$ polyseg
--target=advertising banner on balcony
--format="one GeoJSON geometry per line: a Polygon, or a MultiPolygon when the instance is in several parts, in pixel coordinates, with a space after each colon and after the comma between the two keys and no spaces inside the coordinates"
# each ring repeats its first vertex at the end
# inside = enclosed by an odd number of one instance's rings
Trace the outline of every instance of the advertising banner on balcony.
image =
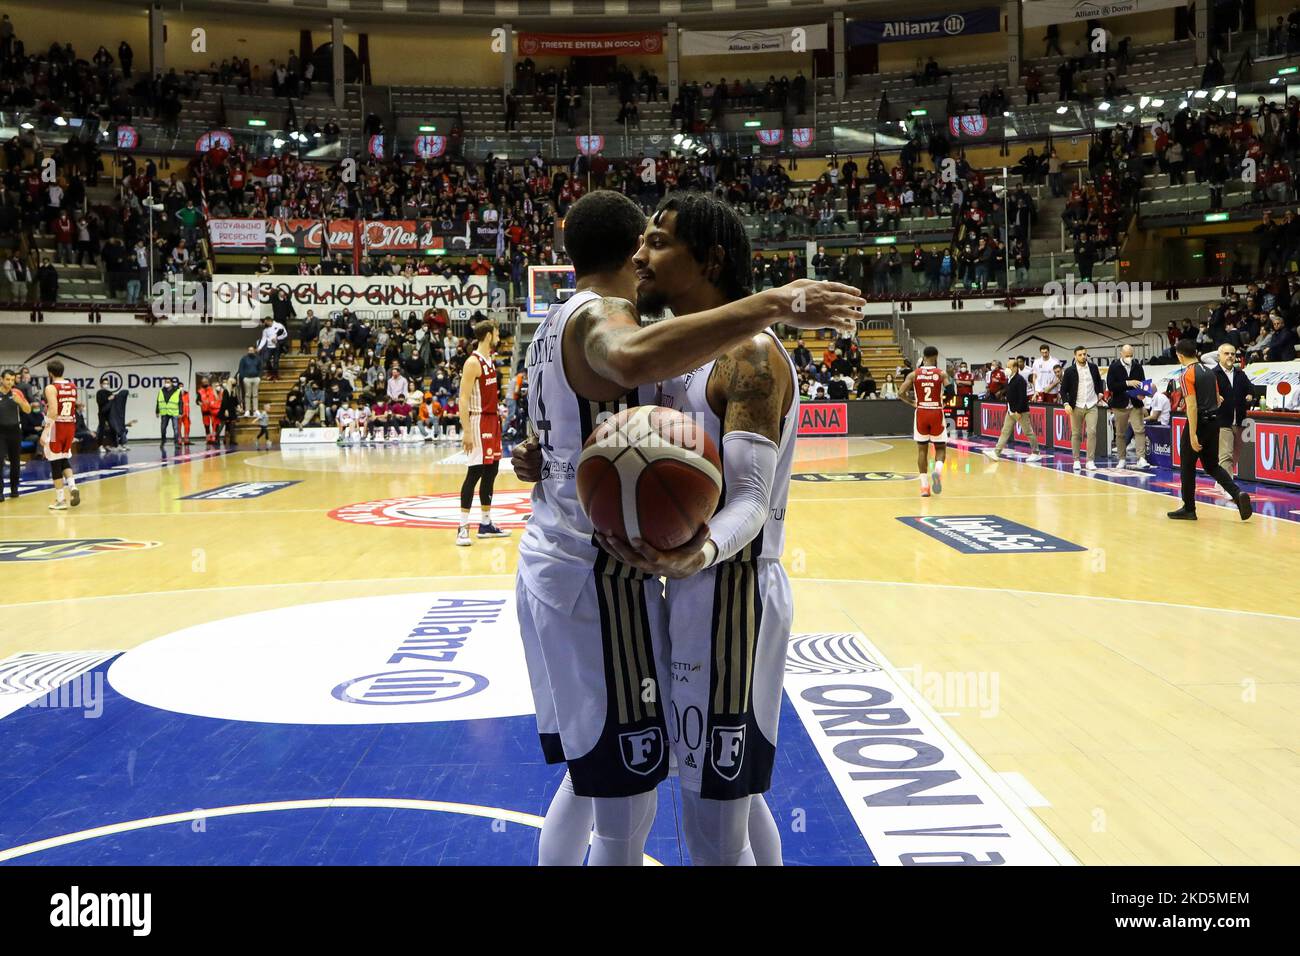
{"type": "Polygon", "coordinates": [[[1001,10],[995,6],[926,17],[883,20],[859,19],[848,22],[846,36],[850,46],[917,40],[925,40],[1001,31],[1001,10]]]}
{"type": "Polygon", "coordinates": [[[309,308],[324,316],[347,309],[360,314],[372,313],[387,318],[394,309],[423,311],[428,308],[446,309],[452,321],[468,320],[475,311],[489,309],[489,297],[486,276],[472,276],[463,281],[454,277],[430,276],[408,278],[348,276],[280,276],[218,275],[213,280],[213,314],[251,320],[271,316],[271,300],[281,289],[285,290],[299,315],[309,308]]]}
{"type": "Polygon", "coordinates": [[[209,234],[213,247],[235,249],[246,248],[265,249],[267,236],[266,220],[258,219],[214,219],[209,221],[209,234]]]}
{"type": "Polygon", "coordinates": [[[746,29],[731,31],[684,31],[681,37],[680,54],[684,56],[789,52],[802,52],[826,49],[828,44],[826,23],[770,29],[746,29]]]}
{"type": "Polygon", "coordinates": [[[658,55],[664,52],[663,34],[658,31],[599,34],[560,34],[521,32],[518,36],[518,53],[522,58],[543,55],[592,56],[627,55],[633,54],[658,55]]]}
{"type": "Polygon", "coordinates": [[[1090,0],[1026,0],[1022,5],[1023,26],[1040,26],[1058,23],[1078,22],[1082,23],[1088,20],[1149,12],[1154,10],[1188,6],[1186,0],[1112,0],[1108,2],[1094,2],[1090,0]]]}

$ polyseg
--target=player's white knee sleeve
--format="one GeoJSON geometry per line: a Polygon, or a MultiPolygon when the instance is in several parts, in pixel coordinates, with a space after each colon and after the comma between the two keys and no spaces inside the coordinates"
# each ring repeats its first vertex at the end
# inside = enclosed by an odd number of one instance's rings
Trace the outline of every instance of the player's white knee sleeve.
{"type": "Polygon", "coordinates": [[[781,837],[775,819],[762,794],[755,794],[750,797],[750,808],[748,820],[748,834],[756,866],[783,866],[781,837]]]}
{"type": "Polygon", "coordinates": [[[692,864],[698,866],[730,866],[753,865],[756,861],[750,846],[748,823],[751,802],[749,797],[730,800],[712,800],[702,798],[698,792],[683,787],[683,829],[692,864]]]}
{"type": "Polygon", "coordinates": [[[574,792],[570,775],[566,772],[545,816],[539,843],[539,866],[582,866],[591,838],[594,815],[592,798],[578,796],[574,792]]]}
{"type": "Polygon", "coordinates": [[[592,798],[595,830],[589,862],[590,866],[643,866],[645,843],[651,828],[657,807],[657,793],[653,790],[646,793],[617,798],[592,798]]]}

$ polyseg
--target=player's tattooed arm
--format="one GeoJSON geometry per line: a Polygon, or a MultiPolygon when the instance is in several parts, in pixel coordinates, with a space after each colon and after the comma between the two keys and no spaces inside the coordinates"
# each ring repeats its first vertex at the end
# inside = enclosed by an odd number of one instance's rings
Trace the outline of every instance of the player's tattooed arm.
{"type": "Polygon", "coordinates": [[[760,435],[779,445],[782,416],[792,384],[786,365],[773,354],[777,347],[767,334],[754,337],[720,357],[716,362],[714,373],[722,384],[722,396],[726,404],[722,434],[733,431],[744,431],[760,435]]]}
{"type": "Polygon", "coordinates": [[[627,338],[640,328],[638,316],[633,304],[624,299],[607,297],[593,302],[574,317],[578,342],[589,366],[600,377],[630,389],[644,383],[633,380],[637,378],[635,366],[637,358],[634,350],[627,348],[627,338]]]}

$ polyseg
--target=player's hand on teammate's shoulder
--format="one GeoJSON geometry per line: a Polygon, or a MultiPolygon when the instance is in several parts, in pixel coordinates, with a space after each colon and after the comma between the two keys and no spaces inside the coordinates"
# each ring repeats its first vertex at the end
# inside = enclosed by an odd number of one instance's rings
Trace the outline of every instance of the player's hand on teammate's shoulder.
{"type": "Polygon", "coordinates": [[[596,537],[602,548],[624,563],[649,574],[675,579],[689,577],[703,570],[709,558],[709,552],[703,547],[709,541],[709,529],[705,524],[690,541],[678,548],[660,552],[644,541],[625,542],[613,536],[596,533],[596,537]]]}
{"type": "Polygon", "coordinates": [[[866,303],[857,288],[835,282],[802,278],[780,287],[762,291],[759,295],[770,297],[775,315],[774,322],[810,330],[830,328],[847,333],[856,331],[858,321],[863,317],[863,309],[866,303]]]}
{"type": "Polygon", "coordinates": [[[539,482],[541,475],[542,455],[539,443],[535,436],[531,436],[524,441],[517,443],[512,450],[511,461],[515,476],[522,481],[532,483],[539,482]]]}

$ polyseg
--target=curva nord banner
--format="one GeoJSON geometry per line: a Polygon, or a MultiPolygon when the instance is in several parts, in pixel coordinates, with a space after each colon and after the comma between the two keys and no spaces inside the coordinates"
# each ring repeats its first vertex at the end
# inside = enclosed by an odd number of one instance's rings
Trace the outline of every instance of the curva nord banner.
{"type": "Polygon", "coordinates": [[[278,250],[319,251],[326,237],[331,252],[351,252],[359,224],[363,251],[382,253],[420,253],[430,249],[462,250],[479,249],[496,251],[496,227],[483,224],[430,219],[357,221],[353,220],[288,219],[273,218],[266,220],[213,219],[208,222],[214,248],[225,249],[259,247],[271,252],[278,250]]]}
{"type": "Polygon", "coordinates": [[[518,36],[518,56],[525,57],[542,55],[599,56],[636,54],[657,55],[664,53],[662,32],[657,31],[602,34],[561,34],[521,32],[518,36]]]}
{"type": "Polygon", "coordinates": [[[490,306],[486,276],[472,276],[464,281],[454,277],[428,276],[409,278],[346,276],[278,276],[225,275],[215,277],[212,284],[213,315],[219,317],[238,317],[245,320],[258,320],[272,315],[271,302],[281,289],[286,291],[297,315],[301,318],[309,308],[323,318],[348,308],[366,318],[385,317],[394,309],[411,310],[446,309],[453,320],[469,319],[474,311],[487,311],[490,306]]]}

